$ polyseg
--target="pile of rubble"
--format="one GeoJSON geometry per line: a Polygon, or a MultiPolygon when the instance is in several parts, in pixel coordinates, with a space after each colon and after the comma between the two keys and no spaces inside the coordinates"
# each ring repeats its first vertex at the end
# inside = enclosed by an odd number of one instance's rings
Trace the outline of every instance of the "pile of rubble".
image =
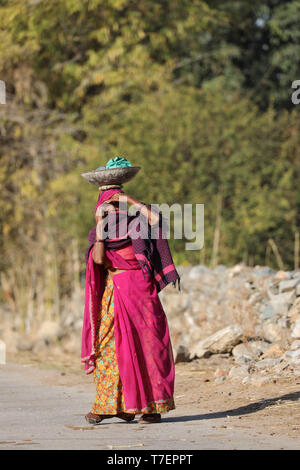
{"type": "Polygon", "coordinates": [[[231,360],[226,368],[217,368],[214,379],[218,384],[226,380],[238,380],[245,384],[263,385],[271,380],[276,381],[279,376],[300,375],[300,270],[289,272],[281,271],[277,272],[265,267],[250,268],[241,264],[231,268],[220,266],[213,270],[203,266],[195,266],[191,268],[180,268],[182,279],[182,294],[168,288],[162,294],[162,301],[169,319],[176,362],[190,361],[196,358],[205,358],[215,354],[227,353],[231,360]]]}

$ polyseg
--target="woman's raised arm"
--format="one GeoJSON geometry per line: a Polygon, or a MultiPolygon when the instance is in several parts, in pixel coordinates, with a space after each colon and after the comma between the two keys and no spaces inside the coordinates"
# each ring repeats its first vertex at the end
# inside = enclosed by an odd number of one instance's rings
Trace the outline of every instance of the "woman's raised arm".
{"type": "Polygon", "coordinates": [[[140,211],[140,213],[144,215],[148,220],[150,225],[155,225],[159,220],[159,215],[155,212],[151,210],[150,206],[145,204],[141,202],[129,195],[124,193],[116,193],[106,202],[113,202],[115,201],[120,203],[125,202],[130,205],[132,205],[140,211]]]}

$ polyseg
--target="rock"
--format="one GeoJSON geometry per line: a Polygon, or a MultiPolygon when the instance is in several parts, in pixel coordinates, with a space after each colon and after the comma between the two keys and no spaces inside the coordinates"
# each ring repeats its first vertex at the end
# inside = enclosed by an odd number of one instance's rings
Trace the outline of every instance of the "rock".
{"type": "Polygon", "coordinates": [[[298,319],[300,319],[300,298],[296,298],[288,312],[288,316],[292,322],[294,322],[298,319]]]}
{"type": "Polygon", "coordinates": [[[263,298],[260,292],[255,292],[250,296],[248,301],[250,305],[253,305],[257,303],[262,301],[263,299],[263,298]]]}
{"type": "Polygon", "coordinates": [[[264,320],[269,319],[275,316],[276,314],[276,313],[272,305],[271,304],[268,304],[264,305],[261,311],[262,312],[262,316],[264,320]]]}
{"type": "Polygon", "coordinates": [[[64,319],[63,324],[65,328],[69,328],[73,326],[75,321],[74,315],[73,314],[70,314],[66,315],[64,319]]]}
{"type": "Polygon", "coordinates": [[[280,326],[271,322],[267,321],[266,323],[265,321],[262,327],[263,329],[263,334],[265,339],[270,342],[279,342],[282,338],[282,330],[280,326]]]}
{"type": "Polygon", "coordinates": [[[58,339],[60,339],[63,337],[63,333],[59,323],[54,321],[45,321],[41,326],[38,332],[38,338],[46,342],[46,343],[50,343],[54,342],[58,339]]]}
{"type": "Polygon", "coordinates": [[[280,348],[281,347],[277,344],[274,344],[268,348],[266,352],[262,355],[262,359],[271,358],[278,358],[284,355],[284,350],[280,348]]]}
{"type": "Polygon", "coordinates": [[[191,305],[191,312],[193,316],[197,315],[198,320],[201,319],[201,320],[205,320],[206,318],[205,308],[203,304],[204,303],[197,300],[193,300],[193,301],[191,305]]]}
{"type": "MultiPolygon", "coordinates": [[[[199,338],[201,338],[201,333],[202,333],[199,327],[196,325],[194,315],[193,317],[189,311],[185,311],[187,312],[184,312],[183,316],[185,320],[185,324],[190,328],[190,338],[194,338],[195,340],[199,340],[199,338]]],[[[180,324],[182,325],[182,320],[181,318],[180,324]]]]}
{"type": "Polygon", "coordinates": [[[238,365],[252,365],[255,361],[247,356],[237,356],[239,357],[235,358],[235,363],[238,365]]]}
{"type": "Polygon", "coordinates": [[[0,364],[6,364],[6,345],[4,341],[0,340],[0,364]]]}
{"type": "Polygon", "coordinates": [[[176,266],[178,272],[180,276],[183,276],[189,273],[192,267],[192,265],[180,265],[176,266]]]}
{"type": "Polygon", "coordinates": [[[185,362],[189,361],[190,357],[190,352],[187,347],[181,344],[182,345],[179,345],[176,351],[175,359],[175,363],[184,362],[185,362]]]}
{"type": "Polygon", "coordinates": [[[225,381],[227,377],[226,376],[222,376],[222,377],[215,378],[215,382],[216,384],[220,384],[224,382],[225,381]]]}
{"type": "MultiPolygon", "coordinates": [[[[82,330],[82,326],[83,322],[82,319],[77,320],[74,324],[74,330],[77,332],[81,332],[82,330]]],[[[61,332],[61,338],[63,335],[62,330],[61,332]]],[[[58,336],[58,339],[60,339],[60,336],[58,336]]]]}
{"type": "Polygon", "coordinates": [[[234,324],[220,330],[215,333],[207,338],[199,342],[195,345],[191,351],[191,358],[197,357],[199,358],[203,357],[209,353],[213,354],[218,353],[223,353],[230,352],[233,348],[241,339],[243,335],[242,327],[238,324],[234,324]]]}
{"type": "Polygon", "coordinates": [[[63,350],[67,353],[77,354],[80,352],[81,348],[81,341],[80,337],[76,336],[74,336],[65,342],[63,346],[63,350]]]}
{"type": "Polygon", "coordinates": [[[295,291],[296,295],[296,296],[300,296],[300,284],[298,284],[295,291]]]}
{"type": "Polygon", "coordinates": [[[290,350],[286,352],[283,358],[288,364],[293,372],[293,375],[300,375],[300,349],[292,351],[290,350]],[[295,370],[295,368],[297,369],[299,370],[295,370]]]}
{"type": "Polygon", "coordinates": [[[221,273],[222,273],[227,270],[227,267],[224,265],[219,265],[213,269],[213,272],[218,274],[221,273]]]}
{"type": "Polygon", "coordinates": [[[50,344],[50,343],[43,340],[39,340],[34,344],[33,349],[33,353],[36,354],[38,354],[47,351],[48,347],[50,344]]]}
{"type": "Polygon", "coordinates": [[[295,350],[300,349],[300,340],[297,340],[293,341],[290,347],[290,350],[294,351],[295,350]]]}
{"type": "Polygon", "coordinates": [[[277,322],[278,326],[282,329],[283,329],[287,330],[290,326],[290,319],[288,317],[284,316],[284,317],[279,318],[277,322]]]}
{"type": "Polygon", "coordinates": [[[268,298],[271,299],[275,297],[279,294],[279,288],[278,284],[273,284],[273,283],[268,286],[267,291],[268,298]]]}
{"type": "Polygon", "coordinates": [[[227,377],[226,376],[228,375],[228,371],[225,370],[221,368],[217,368],[214,374],[215,378],[227,377]]]}
{"type": "Polygon", "coordinates": [[[25,339],[21,337],[18,339],[17,346],[17,350],[20,351],[32,351],[34,346],[34,344],[31,340],[25,339]]]}
{"type": "Polygon", "coordinates": [[[280,363],[281,359],[279,358],[264,358],[266,359],[262,359],[255,364],[255,367],[260,370],[263,369],[268,369],[273,367],[280,363]]]}
{"type": "Polygon", "coordinates": [[[289,291],[294,290],[299,283],[300,285],[300,278],[294,278],[296,279],[284,280],[279,283],[279,292],[282,293],[289,291]]]}
{"type": "Polygon", "coordinates": [[[274,378],[257,376],[247,376],[249,377],[245,377],[242,381],[242,384],[247,385],[251,385],[255,386],[260,387],[267,384],[272,382],[273,380],[274,382],[274,378]]]}
{"type": "Polygon", "coordinates": [[[192,280],[197,280],[201,278],[205,274],[210,270],[205,266],[199,265],[197,266],[193,266],[189,273],[189,278],[192,280]]]}
{"type": "Polygon", "coordinates": [[[280,270],[280,271],[277,272],[274,277],[274,280],[286,280],[290,279],[291,276],[290,275],[288,272],[280,270]]]}
{"type": "MultiPolygon", "coordinates": [[[[177,294],[179,293],[172,293],[167,296],[164,300],[164,304],[166,309],[174,314],[179,313],[186,310],[191,304],[191,298],[189,293],[183,292],[179,295],[177,294]]],[[[82,328],[82,323],[81,326],[82,328]]]]}
{"type": "Polygon", "coordinates": [[[235,357],[243,356],[244,355],[249,355],[251,358],[253,354],[249,347],[248,343],[241,343],[237,345],[232,349],[232,355],[235,357]]]}
{"type": "Polygon", "coordinates": [[[296,292],[292,291],[284,293],[278,294],[272,297],[270,301],[270,304],[275,313],[276,314],[283,315],[287,314],[290,304],[291,306],[295,297],[295,293],[296,292]]]}
{"type": "Polygon", "coordinates": [[[241,380],[249,375],[250,369],[248,366],[233,366],[230,370],[228,376],[229,378],[234,379],[239,379],[241,380]]]}
{"type": "Polygon", "coordinates": [[[274,374],[283,375],[284,371],[287,371],[289,367],[289,363],[284,358],[275,366],[274,367],[272,371],[274,374]]]}
{"type": "Polygon", "coordinates": [[[234,266],[234,267],[229,270],[229,276],[230,278],[234,277],[238,275],[247,267],[244,263],[241,263],[234,266]]]}
{"type": "Polygon", "coordinates": [[[241,343],[234,347],[232,351],[232,354],[236,360],[237,359],[243,357],[243,358],[247,358],[250,360],[254,359],[256,355],[252,349],[251,350],[251,345],[248,343],[241,343]]]}
{"type": "Polygon", "coordinates": [[[268,267],[255,266],[254,270],[252,271],[256,274],[254,275],[260,277],[273,276],[275,273],[276,272],[272,269],[268,267]]]}
{"type": "Polygon", "coordinates": [[[292,338],[300,338],[300,319],[299,319],[295,322],[291,335],[292,338]]]}
{"type": "Polygon", "coordinates": [[[284,354],[284,359],[289,360],[287,361],[298,359],[296,360],[300,359],[300,349],[295,349],[297,350],[290,350],[286,351],[285,356],[284,354]]]}
{"type": "Polygon", "coordinates": [[[255,354],[255,358],[257,358],[264,354],[269,348],[270,347],[270,343],[260,340],[257,340],[253,341],[249,341],[248,343],[251,348],[255,354]]]}

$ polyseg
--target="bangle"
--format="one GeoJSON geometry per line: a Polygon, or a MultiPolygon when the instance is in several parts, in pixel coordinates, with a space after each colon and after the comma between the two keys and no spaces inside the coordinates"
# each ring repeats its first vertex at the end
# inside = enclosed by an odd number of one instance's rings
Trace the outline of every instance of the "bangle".
{"type": "Polygon", "coordinates": [[[103,239],[99,239],[94,241],[96,242],[94,243],[100,242],[104,242],[104,240],[103,239]]]}

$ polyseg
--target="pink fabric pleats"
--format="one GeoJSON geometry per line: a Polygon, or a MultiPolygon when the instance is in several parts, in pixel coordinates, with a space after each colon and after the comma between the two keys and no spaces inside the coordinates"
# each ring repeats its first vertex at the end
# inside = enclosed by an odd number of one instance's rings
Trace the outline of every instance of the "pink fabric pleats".
{"type": "Polygon", "coordinates": [[[164,401],[172,397],[174,392],[174,363],[167,319],[156,291],[156,287],[151,279],[144,278],[141,270],[131,270],[114,275],[114,324],[116,351],[120,375],[123,386],[126,409],[142,409],[152,402],[164,401]]]}
{"type": "MultiPolygon", "coordinates": [[[[89,374],[95,369],[95,346],[97,319],[100,310],[102,297],[104,289],[104,269],[102,265],[95,264],[92,257],[92,250],[90,250],[87,264],[86,273],[85,301],[84,316],[83,321],[82,336],[81,359],[84,364],[86,373],[89,374]]],[[[107,257],[110,261],[113,267],[120,269],[133,270],[140,269],[140,265],[136,259],[125,259],[116,251],[107,249],[105,253],[107,257]]]]}

